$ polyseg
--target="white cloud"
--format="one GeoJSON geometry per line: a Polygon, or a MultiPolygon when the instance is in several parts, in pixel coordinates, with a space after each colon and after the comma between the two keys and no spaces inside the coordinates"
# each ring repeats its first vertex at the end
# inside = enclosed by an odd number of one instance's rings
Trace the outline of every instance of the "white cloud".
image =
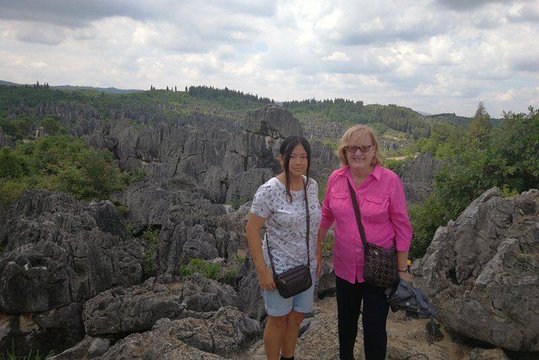
{"type": "Polygon", "coordinates": [[[324,57],[323,60],[333,61],[338,62],[347,62],[351,59],[344,53],[339,51],[335,51],[328,56],[324,57]]]}
{"type": "Polygon", "coordinates": [[[158,0],[121,0],[110,2],[79,0],[76,6],[66,7],[63,1],[20,0],[15,2],[0,0],[0,79],[15,82],[107,86],[148,89],[151,84],[158,87],[205,85],[230,88],[280,100],[338,97],[380,104],[394,103],[430,113],[453,112],[472,117],[481,99],[492,116],[499,116],[503,110],[525,111],[530,104],[538,107],[539,51],[534,45],[539,35],[539,0],[493,1],[417,0],[413,2],[390,0],[375,2],[363,0],[280,0],[276,1],[214,0],[205,2],[158,0]]]}

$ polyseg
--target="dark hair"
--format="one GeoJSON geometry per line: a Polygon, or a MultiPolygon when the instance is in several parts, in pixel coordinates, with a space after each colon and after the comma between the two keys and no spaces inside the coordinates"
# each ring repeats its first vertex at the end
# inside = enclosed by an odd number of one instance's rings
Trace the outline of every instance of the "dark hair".
{"type": "Polygon", "coordinates": [[[282,157],[285,176],[287,197],[291,203],[292,197],[290,190],[289,167],[290,158],[294,148],[298,145],[302,145],[306,152],[308,161],[306,174],[307,180],[305,184],[307,184],[309,180],[309,174],[311,158],[311,148],[309,143],[304,137],[300,136],[288,136],[282,143],[279,152],[282,157]]]}

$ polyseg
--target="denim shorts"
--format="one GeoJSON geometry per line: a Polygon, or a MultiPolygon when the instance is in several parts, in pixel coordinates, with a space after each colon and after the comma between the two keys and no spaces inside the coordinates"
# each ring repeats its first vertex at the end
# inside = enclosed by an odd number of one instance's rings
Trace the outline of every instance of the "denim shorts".
{"type": "Polygon", "coordinates": [[[288,315],[292,310],[301,313],[309,313],[313,311],[314,303],[314,281],[315,277],[313,275],[313,285],[308,289],[301,293],[289,298],[283,298],[276,289],[272,290],[262,290],[262,294],[265,304],[265,309],[267,314],[275,317],[288,315]]]}

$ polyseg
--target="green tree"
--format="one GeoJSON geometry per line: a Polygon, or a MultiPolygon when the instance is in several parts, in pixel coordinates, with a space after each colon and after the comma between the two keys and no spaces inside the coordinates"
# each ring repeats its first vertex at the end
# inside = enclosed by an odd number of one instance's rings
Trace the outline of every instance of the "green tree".
{"type": "Polygon", "coordinates": [[[483,103],[480,102],[477,109],[473,119],[470,123],[468,128],[468,132],[469,144],[474,147],[482,148],[486,147],[487,139],[492,129],[491,119],[489,114],[487,113],[483,103]]]}
{"type": "Polygon", "coordinates": [[[130,179],[128,174],[122,173],[111,153],[105,150],[96,150],[87,146],[82,140],[63,135],[64,136],[50,136],[26,143],[19,143],[14,150],[5,148],[0,151],[0,198],[3,204],[11,202],[27,188],[44,189],[69,193],[80,199],[107,198],[112,191],[121,190],[127,185],[130,179]],[[15,195],[9,194],[10,191],[15,191],[15,195]]]}
{"type": "Polygon", "coordinates": [[[530,106],[528,114],[519,114],[509,113],[505,114],[500,127],[493,131],[491,142],[486,154],[487,159],[486,170],[487,175],[496,179],[496,185],[502,188],[506,188],[511,191],[519,193],[532,188],[539,189],[539,111],[530,106]]]}
{"type": "Polygon", "coordinates": [[[434,191],[422,206],[412,206],[409,211],[414,228],[414,241],[411,251],[412,257],[419,257],[423,255],[438,227],[446,224],[448,220],[454,219],[476,198],[490,188],[496,186],[502,189],[505,194],[515,194],[533,188],[539,188],[539,112],[530,107],[529,114],[518,114],[506,113],[500,127],[491,129],[487,132],[483,132],[484,137],[473,137],[468,134],[468,139],[481,139],[472,147],[461,146],[454,155],[446,158],[446,165],[435,177],[434,191]]]}
{"type": "Polygon", "coordinates": [[[43,128],[46,134],[50,135],[54,135],[67,134],[67,130],[66,129],[59,120],[58,117],[54,116],[45,116],[44,118],[40,120],[39,125],[39,126],[43,128]]]}
{"type": "Polygon", "coordinates": [[[11,149],[7,148],[2,148],[0,151],[0,178],[7,178],[14,179],[22,177],[24,174],[24,162],[21,157],[15,155],[11,149]]]}

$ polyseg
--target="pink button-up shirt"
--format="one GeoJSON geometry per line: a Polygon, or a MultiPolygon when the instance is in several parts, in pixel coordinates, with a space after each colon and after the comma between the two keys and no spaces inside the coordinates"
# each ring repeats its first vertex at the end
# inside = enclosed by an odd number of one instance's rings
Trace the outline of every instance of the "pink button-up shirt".
{"type": "Polygon", "coordinates": [[[408,252],[412,235],[412,230],[407,211],[405,197],[401,180],[393,171],[377,165],[359,188],[355,186],[349,166],[345,166],[333,172],[328,179],[325,196],[322,205],[322,216],[321,227],[328,230],[335,222],[335,241],[333,249],[333,259],[335,275],[352,283],[363,282],[363,267],[364,263],[363,246],[359,232],[347,182],[350,181],[354,188],[360,209],[362,222],[368,242],[387,248],[395,245],[398,252],[408,252]]]}

